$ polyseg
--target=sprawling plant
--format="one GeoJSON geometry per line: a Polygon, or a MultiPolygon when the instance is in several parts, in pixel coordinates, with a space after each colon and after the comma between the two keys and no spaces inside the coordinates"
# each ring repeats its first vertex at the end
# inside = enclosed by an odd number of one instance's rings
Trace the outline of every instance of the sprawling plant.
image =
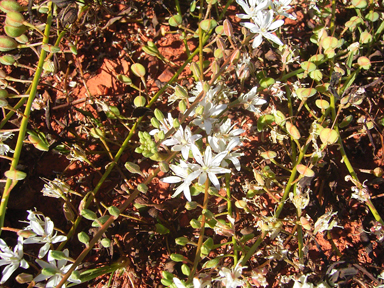
{"type": "MultiPolygon", "coordinates": [[[[55,72],[54,56],[66,49],[76,59],[77,43],[70,31],[84,24],[94,7],[103,7],[101,1],[54,1],[23,7],[13,0],[1,0],[0,8],[5,14],[4,36],[0,36],[0,51],[6,53],[0,57],[1,64],[35,72],[32,80],[16,79],[1,71],[0,103],[4,114],[0,127],[0,153],[2,158],[10,163],[0,206],[0,224],[3,230],[16,231],[17,244],[12,248],[0,238],[0,266],[4,266],[1,285],[13,276],[18,282],[40,287],[69,287],[92,280],[98,276],[119,271],[129,272],[129,258],[123,255],[116,263],[88,270],[79,266],[95,247],[112,250],[116,247],[110,227],[128,221],[143,223],[139,212],[151,205],[137,200],[155,190],[155,185],[162,185],[171,198],[181,198],[184,213],[189,213],[189,225],[183,231],[158,216],[150,233],[171,238],[175,243],[169,251],[169,259],[180,264],[180,273],[163,270],[161,282],[166,287],[215,287],[219,283],[227,287],[268,287],[269,273],[280,263],[286,263],[295,273],[290,276],[280,274],[279,283],[293,283],[294,287],[334,287],[339,277],[337,269],[320,269],[308,266],[308,245],[315,242],[318,235],[325,234],[332,246],[334,255],[342,257],[333,241],[331,231],[344,228],[337,205],[327,205],[318,213],[310,212],[309,203],[318,199],[314,192],[319,186],[328,165],[337,165],[347,171],[348,199],[355,199],[367,206],[374,218],[371,230],[378,243],[382,243],[384,223],[372,200],[372,191],[353,166],[345,149],[349,124],[354,121],[359,124],[359,136],[366,135],[375,145],[371,133],[381,133],[384,119],[367,112],[367,89],[380,82],[373,72],[372,51],[382,39],[384,24],[381,3],[362,0],[337,4],[350,18],[338,18],[336,4],[304,2],[303,12],[312,15],[312,36],[304,46],[294,46],[287,19],[295,22],[297,3],[276,0],[190,1],[188,12],[183,12],[179,1],[175,0],[176,12],[168,17],[167,30],[162,35],[177,34],[183,42],[186,60],[178,66],[164,57],[155,43],[150,41],[141,44],[143,55],[155,57],[174,72],[173,77],[154,93],[148,88],[149,76],[140,59],[132,59],[131,75],[117,74],[118,83],[128,86],[134,97],[132,117],[125,116],[119,107],[88,93],[83,106],[75,109],[82,116],[80,129],[67,129],[74,137],[61,140],[61,145],[52,145],[54,135],[47,135],[31,127],[29,121],[34,109],[46,109],[47,100],[37,93],[37,88],[45,76],[55,72]],[[65,171],[55,179],[46,179],[41,195],[58,200],[71,227],[67,232],[56,228],[52,218],[30,208],[22,229],[4,227],[9,196],[18,182],[24,180],[28,173],[18,166],[21,154],[27,152],[28,144],[45,153],[55,152],[66,155],[70,162],[80,162],[98,181],[95,187],[80,192],[73,191],[65,171]],[[119,186],[127,196],[121,204],[104,203],[99,193],[104,184],[115,181],[112,172],[121,174],[119,186]],[[20,64],[14,52],[18,49],[32,49],[38,57],[35,67],[20,64]],[[35,24],[25,20],[35,9],[47,22],[35,24]],[[103,166],[92,160],[94,154],[108,157],[109,164],[103,166]],[[71,253],[69,243],[81,244],[84,249],[78,256],[71,253]],[[228,9],[231,5],[237,9],[237,22],[228,16],[228,9]],[[108,121],[91,112],[90,103],[104,114],[108,121]],[[17,115],[21,118],[20,127],[11,127],[17,115]],[[92,151],[84,139],[103,150],[92,151]],[[268,50],[275,56],[269,57],[259,52],[268,50]],[[152,170],[144,170],[142,162],[152,166],[152,170]],[[25,91],[20,92],[18,82],[24,83],[25,91]],[[192,51],[188,42],[198,44],[192,51]],[[11,143],[12,137],[17,138],[15,148],[11,143]],[[371,82],[364,85],[361,75],[371,82]],[[87,226],[92,232],[78,230],[87,226]],[[19,267],[30,270],[17,273],[19,267]],[[188,81],[183,81],[181,74],[187,75],[188,81]]],[[[378,167],[367,172],[381,178],[383,169],[378,167]]],[[[372,281],[380,285],[379,272],[372,281]]],[[[126,14],[119,14],[113,21],[119,21],[126,14]]]]}

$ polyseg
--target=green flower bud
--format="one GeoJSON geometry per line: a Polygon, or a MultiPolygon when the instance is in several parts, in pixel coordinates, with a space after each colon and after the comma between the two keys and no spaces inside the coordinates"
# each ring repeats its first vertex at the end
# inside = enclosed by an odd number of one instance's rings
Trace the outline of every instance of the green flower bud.
{"type": "Polygon", "coordinates": [[[151,121],[152,126],[158,129],[160,128],[160,123],[156,118],[152,117],[150,121],[151,121]]]}
{"type": "Polygon", "coordinates": [[[160,163],[159,161],[159,165],[160,171],[162,171],[163,173],[167,173],[169,170],[169,164],[167,162],[163,161],[161,161],[160,163]]]}
{"type": "Polygon", "coordinates": [[[120,210],[115,206],[109,206],[108,209],[108,213],[113,216],[117,218],[117,216],[118,218],[120,214],[120,210]]]}
{"type": "Polygon", "coordinates": [[[180,127],[180,123],[178,119],[176,117],[174,120],[173,118],[173,123],[172,124],[175,129],[178,129],[180,127]]]}
{"type": "Polygon", "coordinates": [[[100,242],[103,247],[105,248],[109,248],[111,244],[111,240],[107,238],[103,238],[100,242]]]}
{"type": "Polygon", "coordinates": [[[169,234],[170,230],[163,225],[159,223],[157,223],[156,225],[155,223],[156,232],[162,235],[169,234]]]}
{"type": "Polygon", "coordinates": [[[208,269],[217,267],[221,259],[219,258],[215,258],[213,259],[212,259],[204,263],[203,266],[204,269],[208,269]]]}
{"type": "Polygon", "coordinates": [[[200,25],[201,29],[205,31],[205,32],[209,32],[210,30],[215,28],[217,26],[217,22],[213,19],[206,19],[202,21],[201,20],[200,25]]]}
{"type": "Polygon", "coordinates": [[[139,63],[134,63],[131,67],[131,71],[137,76],[141,78],[145,76],[146,72],[146,71],[143,65],[139,63]]]}
{"type": "Polygon", "coordinates": [[[138,186],[137,184],[137,189],[141,192],[145,194],[146,192],[147,194],[148,189],[147,185],[146,185],[142,183],[141,182],[138,186]]]}
{"type": "Polygon", "coordinates": [[[77,236],[79,241],[84,244],[87,245],[89,244],[90,237],[83,231],[77,234],[77,236]]]}
{"type": "Polygon", "coordinates": [[[41,270],[41,274],[45,275],[46,276],[52,276],[56,275],[56,273],[60,272],[60,270],[53,268],[44,268],[41,270]]]}
{"type": "Polygon", "coordinates": [[[4,27],[4,32],[10,37],[15,38],[21,36],[27,29],[27,27],[26,26],[14,27],[16,26],[6,25],[4,27]]]}
{"type": "Polygon", "coordinates": [[[178,15],[172,15],[174,16],[170,17],[168,21],[170,26],[175,27],[177,27],[182,24],[182,18],[181,16],[177,14],[178,15]]]}
{"type": "Polygon", "coordinates": [[[179,254],[173,253],[170,256],[171,260],[177,262],[184,262],[186,260],[184,256],[179,254]]]}
{"type": "Polygon", "coordinates": [[[19,5],[16,1],[12,0],[4,0],[0,2],[0,10],[4,12],[4,13],[15,12],[19,12],[23,10],[22,6],[19,5]]]}
{"type": "Polygon", "coordinates": [[[187,106],[185,100],[181,100],[178,105],[180,112],[183,113],[187,110],[187,106]]]}
{"type": "Polygon", "coordinates": [[[97,219],[97,217],[96,213],[88,209],[82,209],[80,213],[80,215],[89,220],[93,220],[97,219]]]}
{"type": "Polygon", "coordinates": [[[4,174],[6,177],[6,178],[18,181],[21,180],[23,180],[27,175],[26,173],[21,171],[15,170],[9,170],[4,173],[4,174]]]}
{"type": "Polygon", "coordinates": [[[200,221],[196,220],[197,219],[192,219],[190,222],[191,227],[195,229],[197,229],[201,228],[201,224],[200,221]]]}
{"type": "Polygon", "coordinates": [[[187,276],[189,276],[191,271],[189,267],[190,266],[185,265],[187,264],[182,264],[181,269],[183,274],[187,276]]]}
{"type": "Polygon", "coordinates": [[[139,165],[136,164],[132,162],[126,162],[124,165],[125,168],[130,172],[134,174],[138,174],[142,175],[142,173],[139,165]]]}
{"type": "Polygon", "coordinates": [[[177,245],[184,246],[189,243],[189,241],[187,237],[179,237],[175,239],[175,242],[177,245]]]}
{"type": "Polygon", "coordinates": [[[198,63],[192,62],[190,66],[190,68],[196,80],[200,79],[201,75],[201,72],[199,66],[196,64],[198,63]]]}
{"type": "Polygon", "coordinates": [[[3,52],[9,51],[14,49],[17,48],[17,42],[10,37],[1,35],[0,38],[0,51],[3,52]]]}
{"type": "Polygon", "coordinates": [[[189,201],[191,202],[187,202],[185,205],[185,208],[188,210],[192,210],[197,208],[197,202],[193,201],[189,201]]]}
{"type": "Polygon", "coordinates": [[[26,273],[21,273],[17,275],[15,279],[19,284],[24,284],[32,282],[33,278],[34,278],[33,275],[26,273]]]}
{"type": "Polygon", "coordinates": [[[120,74],[115,78],[121,82],[127,85],[131,85],[132,83],[132,81],[128,76],[120,74]]]}
{"type": "Polygon", "coordinates": [[[136,96],[138,97],[135,97],[134,101],[134,105],[137,107],[144,107],[146,103],[146,101],[145,97],[141,96],[136,96]]]}
{"type": "Polygon", "coordinates": [[[53,259],[57,260],[61,260],[74,261],[71,257],[66,256],[64,252],[62,251],[52,250],[50,251],[50,255],[53,259]]]}
{"type": "Polygon", "coordinates": [[[154,114],[157,120],[161,122],[164,120],[164,115],[160,110],[156,108],[154,111],[154,114]]]}
{"type": "Polygon", "coordinates": [[[17,62],[16,61],[15,57],[12,55],[4,55],[0,57],[0,63],[4,65],[12,65],[17,62]]]}
{"type": "Polygon", "coordinates": [[[14,11],[12,12],[8,12],[6,15],[5,24],[7,24],[15,27],[19,27],[23,26],[24,18],[24,17],[21,13],[14,11]]]}

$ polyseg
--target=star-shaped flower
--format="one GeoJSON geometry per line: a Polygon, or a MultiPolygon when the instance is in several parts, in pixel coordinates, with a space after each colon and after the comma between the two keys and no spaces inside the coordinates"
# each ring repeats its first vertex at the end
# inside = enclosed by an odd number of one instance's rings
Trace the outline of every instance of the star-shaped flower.
{"type": "Polygon", "coordinates": [[[23,258],[23,237],[18,237],[17,245],[15,246],[13,252],[7,245],[4,240],[0,239],[0,251],[1,249],[0,256],[1,260],[0,261],[0,266],[6,265],[2,272],[2,279],[0,280],[0,284],[5,283],[17,268],[20,267],[27,269],[29,265],[23,258]]]}
{"type": "Polygon", "coordinates": [[[192,135],[191,129],[190,129],[188,125],[184,130],[181,125],[179,128],[173,136],[169,139],[166,140],[161,143],[167,146],[172,146],[171,150],[174,151],[181,151],[182,155],[185,160],[187,160],[189,156],[189,152],[192,145],[194,145],[194,142],[199,139],[203,137],[199,134],[192,135]]]}
{"type": "Polygon", "coordinates": [[[255,17],[252,18],[255,23],[247,22],[240,24],[249,29],[253,33],[258,34],[254,39],[252,46],[254,49],[258,47],[262,43],[263,37],[266,38],[279,45],[283,45],[283,42],[275,35],[271,33],[275,31],[284,24],[284,20],[279,20],[273,21],[274,19],[273,10],[269,10],[267,11],[258,11],[255,17]]]}

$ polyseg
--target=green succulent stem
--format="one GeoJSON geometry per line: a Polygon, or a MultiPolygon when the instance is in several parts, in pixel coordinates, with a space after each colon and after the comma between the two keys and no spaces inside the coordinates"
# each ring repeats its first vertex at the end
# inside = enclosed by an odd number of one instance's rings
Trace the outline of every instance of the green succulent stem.
{"type": "MultiPolygon", "coordinates": [[[[23,143],[26,133],[30,114],[33,101],[37,92],[37,89],[43,69],[43,65],[46,57],[46,53],[42,48],[40,55],[39,60],[35,74],[31,86],[27,103],[23,113],[25,117],[23,117],[21,123],[12,163],[10,166],[10,170],[16,170],[17,165],[18,165],[23,145],[23,143]]],[[[11,179],[8,178],[5,185],[4,190],[1,201],[0,208],[0,228],[2,228],[4,224],[7,205],[12,188],[17,184],[17,180],[11,179]]],[[[48,6],[49,8],[46,24],[44,32],[43,44],[48,43],[50,31],[52,20],[52,2],[49,2],[48,6]]],[[[26,98],[22,98],[19,102],[15,107],[17,107],[21,103],[20,108],[23,102],[24,104],[26,98]]],[[[1,123],[1,127],[7,122],[2,123],[7,117],[1,123]]],[[[7,113],[11,115],[8,119],[14,114],[7,113]]],[[[0,232],[1,235],[1,229],[0,232]]]]}
{"type": "MultiPolygon", "coordinates": [[[[197,245],[195,257],[192,270],[188,278],[188,282],[192,282],[192,280],[197,271],[197,267],[199,263],[201,258],[200,255],[201,248],[203,244],[204,239],[205,227],[206,218],[205,214],[202,214],[200,231],[199,234],[199,239],[197,245]]],[[[205,188],[203,204],[203,211],[207,209],[208,205],[209,195],[208,191],[210,182],[208,177],[205,183],[205,188]]]]}

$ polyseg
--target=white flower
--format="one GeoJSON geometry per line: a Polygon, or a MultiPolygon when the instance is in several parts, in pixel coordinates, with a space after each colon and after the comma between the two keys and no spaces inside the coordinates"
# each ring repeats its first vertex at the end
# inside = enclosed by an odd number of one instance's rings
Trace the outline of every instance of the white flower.
{"type": "Polygon", "coordinates": [[[307,283],[307,279],[310,274],[306,274],[308,275],[301,275],[298,280],[296,280],[294,279],[295,284],[294,282],[293,288],[311,288],[316,287],[311,283],[307,283]]]}
{"type": "Polygon", "coordinates": [[[169,113],[168,112],[168,117],[163,119],[163,121],[160,121],[161,127],[160,125],[160,130],[158,129],[154,129],[149,132],[150,135],[152,136],[161,131],[163,131],[165,135],[170,129],[174,128],[173,127],[173,119],[171,114],[169,113]]]}
{"type": "Polygon", "coordinates": [[[15,246],[13,251],[10,249],[3,239],[0,239],[0,251],[1,249],[0,256],[1,260],[0,261],[0,266],[6,265],[2,272],[2,279],[0,280],[0,284],[5,283],[17,268],[20,267],[27,269],[29,265],[23,258],[23,237],[18,237],[17,245],[15,246]]]}
{"type": "Polygon", "coordinates": [[[263,99],[260,98],[257,94],[257,86],[255,86],[247,93],[239,97],[239,102],[244,105],[245,109],[252,112],[257,113],[261,112],[260,111],[259,109],[254,106],[260,106],[266,103],[267,103],[267,101],[263,99]]]}
{"type": "Polygon", "coordinates": [[[13,153],[14,153],[14,149],[13,151],[7,144],[4,144],[4,141],[8,139],[13,137],[13,133],[9,132],[2,132],[4,133],[0,133],[0,155],[7,155],[8,152],[13,153]]]}
{"type": "Polygon", "coordinates": [[[337,225],[337,221],[336,220],[332,220],[331,222],[332,217],[338,213],[336,212],[332,213],[332,211],[330,211],[319,217],[314,226],[314,235],[316,235],[319,231],[320,233],[327,230],[332,230],[333,227],[335,227],[344,228],[342,227],[337,225]]]}
{"type": "Polygon", "coordinates": [[[213,157],[211,148],[212,147],[208,146],[204,154],[204,159],[199,150],[196,146],[192,146],[192,152],[195,159],[198,162],[199,166],[196,171],[192,173],[187,177],[186,181],[192,181],[198,177],[199,177],[199,184],[204,185],[204,184],[208,177],[211,182],[215,187],[216,189],[220,190],[220,185],[219,181],[216,176],[216,174],[221,174],[230,173],[232,170],[220,167],[221,162],[227,155],[226,151],[220,153],[213,157]]]}
{"type": "Polygon", "coordinates": [[[222,278],[217,280],[222,282],[226,288],[235,288],[244,285],[246,282],[242,279],[240,279],[242,272],[242,270],[247,267],[242,267],[239,262],[235,267],[231,269],[224,267],[219,272],[219,276],[222,278]]]}
{"type": "Polygon", "coordinates": [[[201,115],[197,115],[198,119],[197,117],[194,121],[193,119],[193,124],[200,127],[200,128],[205,130],[210,135],[213,124],[218,120],[212,117],[219,115],[227,108],[227,105],[225,104],[214,105],[210,100],[205,99],[201,105],[200,106],[200,107],[203,111],[201,115]]]}
{"type": "Polygon", "coordinates": [[[55,198],[61,198],[65,199],[65,194],[70,190],[70,186],[66,183],[57,178],[49,182],[48,180],[46,184],[44,184],[44,187],[41,192],[42,192],[44,196],[55,198]]]}
{"type": "Polygon", "coordinates": [[[227,164],[225,160],[228,160],[232,162],[237,170],[240,171],[241,168],[240,161],[237,159],[244,154],[240,153],[231,152],[235,147],[241,145],[241,141],[238,137],[234,138],[232,138],[230,142],[227,144],[222,140],[216,140],[214,137],[208,136],[208,141],[212,148],[215,153],[227,152],[225,153],[227,153],[225,157],[223,159],[220,166],[227,167],[227,164]]]}
{"type": "Polygon", "coordinates": [[[54,223],[50,218],[43,215],[37,216],[35,212],[28,210],[29,216],[28,214],[29,225],[23,230],[31,230],[37,235],[27,238],[24,242],[25,244],[40,243],[44,243],[44,245],[40,248],[38,256],[40,258],[44,257],[50,249],[50,245],[56,243],[62,242],[68,239],[63,235],[57,235],[57,233],[54,233],[54,223]]]}
{"type": "Polygon", "coordinates": [[[218,140],[222,140],[226,143],[230,142],[233,138],[238,138],[237,136],[245,132],[245,130],[241,129],[236,129],[232,130],[236,123],[232,125],[231,124],[231,119],[228,118],[225,122],[218,124],[215,125],[213,129],[213,137],[216,143],[218,140]]]}
{"type": "Polygon", "coordinates": [[[273,3],[273,9],[276,13],[278,15],[282,15],[290,19],[294,20],[297,18],[289,14],[286,11],[292,8],[288,5],[293,1],[291,0],[275,0],[271,3],[273,3]]]}
{"type": "MultiPolygon", "coordinates": [[[[186,179],[188,178],[190,174],[196,173],[197,174],[195,171],[199,166],[195,164],[193,164],[187,163],[181,160],[180,159],[180,164],[178,165],[169,164],[171,169],[177,176],[171,176],[161,179],[162,182],[169,183],[176,183],[183,182],[176,190],[172,197],[175,197],[183,191],[185,196],[188,201],[192,201],[189,186],[191,185],[191,181],[186,179]]],[[[192,180],[196,178],[197,176],[192,179],[192,180]]]]}
{"type": "Polygon", "coordinates": [[[208,281],[203,282],[203,280],[197,278],[193,278],[193,283],[189,285],[185,285],[181,280],[175,277],[174,276],[173,281],[177,288],[199,288],[210,287],[210,281],[206,282],[208,281]]]}
{"type": "Polygon", "coordinates": [[[187,126],[184,131],[181,125],[179,128],[173,136],[169,139],[166,140],[161,143],[167,146],[174,146],[170,149],[173,151],[181,151],[184,159],[187,160],[189,156],[189,152],[192,145],[194,145],[194,142],[203,137],[199,134],[194,135],[193,136],[190,128],[191,127],[187,126]]]}
{"type": "MultiPolygon", "coordinates": [[[[67,260],[56,260],[52,257],[50,252],[48,255],[48,262],[43,261],[39,259],[35,260],[42,268],[41,273],[32,280],[36,282],[40,282],[49,279],[45,286],[47,288],[55,288],[62,279],[64,274],[68,272],[72,265],[73,264],[66,265],[67,260]]],[[[82,282],[78,279],[74,279],[73,274],[71,274],[67,281],[78,284],[82,282]]],[[[68,257],[69,253],[68,249],[63,250],[64,254],[68,257]]],[[[65,283],[62,287],[66,287],[65,283]]]]}
{"type": "Polygon", "coordinates": [[[252,47],[255,49],[262,43],[263,37],[266,38],[279,45],[283,45],[280,39],[275,35],[271,33],[284,24],[284,20],[278,20],[274,21],[273,10],[269,10],[267,11],[258,11],[256,17],[252,18],[255,23],[247,22],[240,24],[248,28],[253,33],[258,34],[254,39],[252,47]]]}
{"type": "Polygon", "coordinates": [[[242,0],[236,0],[237,3],[242,7],[246,14],[237,14],[236,16],[241,19],[250,19],[254,17],[256,17],[256,13],[261,10],[265,9],[270,5],[270,1],[268,0],[250,0],[246,1],[242,0]]]}

